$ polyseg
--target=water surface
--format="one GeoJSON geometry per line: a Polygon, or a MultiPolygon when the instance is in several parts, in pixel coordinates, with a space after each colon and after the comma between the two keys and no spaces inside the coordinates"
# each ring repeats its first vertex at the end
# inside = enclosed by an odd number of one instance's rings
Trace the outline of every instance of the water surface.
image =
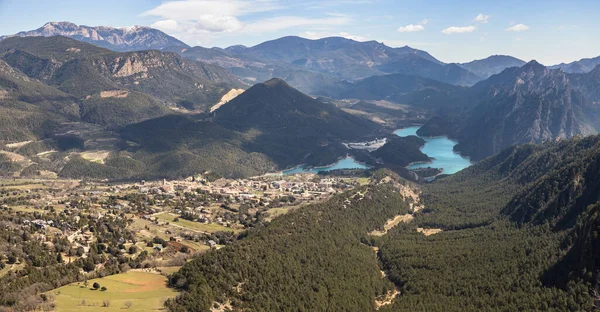
{"type": "MultiPolygon", "coordinates": [[[[419,163],[411,164],[406,168],[411,169],[425,168],[429,167],[443,169],[443,174],[453,174],[472,165],[470,160],[454,152],[453,147],[458,143],[445,137],[420,137],[426,141],[426,142],[421,151],[425,154],[434,159],[429,163],[419,163]]],[[[421,126],[415,126],[397,130],[393,133],[402,137],[413,135],[418,136],[416,132],[421,126]]]]}
{"type": "Polygon", "coordinates": [[[301,165],[294,168],[283,171],[283,174],[288,175],[298,173],[313,173],[317,174],[320,171],[330,171],[340,169],[368,169],[369,167],[357,162],[351,157],[347,157],[342,159],[335,163],[328,166],[318,167],[308,167],[305,165],[301,165]]]}

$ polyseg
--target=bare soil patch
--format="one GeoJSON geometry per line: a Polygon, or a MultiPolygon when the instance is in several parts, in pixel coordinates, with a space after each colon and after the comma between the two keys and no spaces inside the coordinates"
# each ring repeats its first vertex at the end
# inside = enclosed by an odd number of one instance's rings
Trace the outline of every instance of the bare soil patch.
{"type": "Polygon", "coordinates": [[[375,230],[369,233],[370,235],[377,236],[382,236],[386,234],[390,230],[401,222],[410,223],[414,218],[415,217],[411,214],[406,214],[404,215],[398,215],[393,218],[394,219],[389,219],[384,226],[384,230],[383,231],[377,230],[375,230]]]}
{"type": "Polygon", "coordinates": [[[417,232],[422,233],[426,236],[428,236],[432,235],[437,234],[443,231],[442,229],[433,229],[417,228],[417,232]]]}
{"type": "Polygon", "coordinates": [[[128,91],[124,90],[113,90],[109,91],[101,91],[100,96],[102,98],[127,98],[129,93],[128,91]]]}
{"type": "Polygon", "coordinates": [[[245,91],[246,90],[240,89],[232,89],[222,97],[219,103],[216,104],[210,108],[210,112],[213,112],[222,106],[235,98],[245,91]]]}

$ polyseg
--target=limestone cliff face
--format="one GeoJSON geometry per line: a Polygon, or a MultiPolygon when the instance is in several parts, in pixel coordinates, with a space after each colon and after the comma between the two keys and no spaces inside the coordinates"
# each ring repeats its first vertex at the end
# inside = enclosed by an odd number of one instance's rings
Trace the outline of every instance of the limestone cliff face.
{"type": "Polygon", "coordinates": [[[551,70],[534,61],[520,68],[511,68],[473,87],[479,99],[479,104],[461,119],[455,135],[459,141],[457,150],[478,159],[494,154],[506,147],[515,144],[536,143],[579,135],[589,135],[597,132],[586,116],[587,101],[584,95],[572,86],[569,75],[559,70],[551,70]]]}

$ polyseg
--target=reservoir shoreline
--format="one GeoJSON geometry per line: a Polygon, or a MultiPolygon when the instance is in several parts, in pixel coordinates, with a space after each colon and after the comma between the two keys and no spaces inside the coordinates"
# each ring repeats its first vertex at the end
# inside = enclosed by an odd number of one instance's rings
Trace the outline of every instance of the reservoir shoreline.
{"type": "Polygon", "coordinates": [[[401,137],[411,136],[413,135],[421,138],[425,140],[425,144],[421,147],[421,151],[432,159],[427,162],[415,162],[410,164],[405,168],[412,169],[427,168],[428,167],[441,169],[443,174],[452,174],[470,166],[473,164],[469,159],[454,151],[454,146],[456,146],[458,142],[445,136],[426,137],[417,135],[416,133],[420,126],[413,126],[396,130],[393,133],[401,137]]]}

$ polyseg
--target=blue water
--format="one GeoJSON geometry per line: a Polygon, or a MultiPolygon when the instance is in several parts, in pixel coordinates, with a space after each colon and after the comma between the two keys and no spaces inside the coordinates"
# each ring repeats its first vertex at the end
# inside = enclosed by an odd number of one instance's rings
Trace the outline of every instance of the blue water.
{"type": "Polygon", "coordinates": [[[283,174],[288,175],[298,173],[317,173],[320,171],[330,171],[338,169],[368,169],[368,167],[355,161],[352,157],[347,157],[342,159],[335,163],[328,166],[320,167],[316,167],[308,168],[307,166],[303,165],[284,171],[283,170],[283,174]]]}
{"type": "MultiPolygon", "coordinates": [[[[434,159],[431,163],[421,163],[411,164],[406,168],[411,169],[425,168],[429,167],[443,169],[443,174],[453,174],[472,165],[469,159],[462,156],[454,152],[453,148],[456,144],[456,142],[445,137],[422,137],[426,142],[421,151],[425,154],[434,159]]],[[[393,133],[401,137],[416,135],[416,131],[421,127],[415,126],[397,130],[393,133]]]]}

